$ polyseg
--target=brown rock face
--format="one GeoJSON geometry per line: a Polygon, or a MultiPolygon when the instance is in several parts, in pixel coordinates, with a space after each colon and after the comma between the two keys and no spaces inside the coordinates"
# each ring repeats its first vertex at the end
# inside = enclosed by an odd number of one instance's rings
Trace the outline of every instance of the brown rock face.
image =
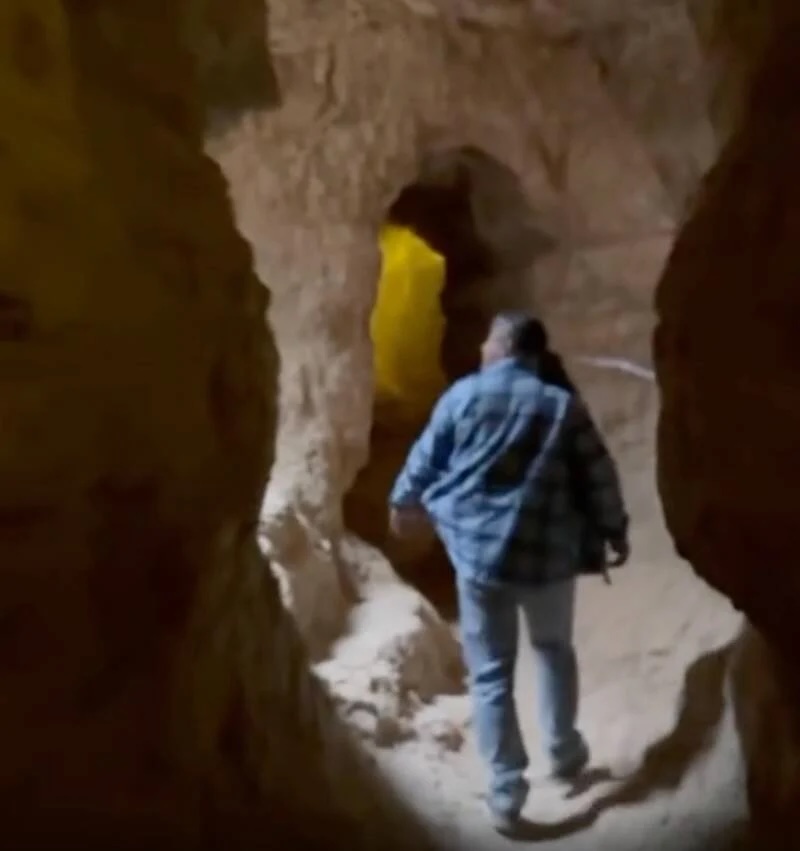
{"type": "Polygon", "coordinates": [[[680,549],[710,581],[730,596],[766,633],[790,647],[800,638],[800,625],[793,615],[800,582],[790,569],[781,580],[782,595],[776,600],[772,582],[765,582],[761,565],[775,565],[771,577],[784,576],[785,555],[794,537],[792,477],[773,478],[776,470],[792,470],[800,457],[795,438],[798,415],[781,375],[794,369],[799,359],[794,344],[795,296],[781,282],[795,264],[785,239],[792,235],[792,182],[795,169],[790,156],[794,110],[789,93],[797,79],[777,37],[766,64],[758,77],[741,124],[703,186],[693,212],[676,243],[658,295],[659,325],[655,341],[663,392],[663,410],[660,429],[661,484],[668,521],[680,549]],[[712,306],[724,291],[725,314],[712,325],[712,306]],[[719,379],[722,374],[730,375],[730,385],[719,379]],[[786,169],[776,167],[786,156],[786,169]]]}
{"type": "Polygon", "coordinates": [[[4,694],[0,706],[0,805],[7,847],[249,847],[267,832],[276,845],[356,843],[385,819],[358,810],[372,795],[354,794],[362,768],[335,726],[254,539],[258,510],[272,454],[276,357],[264,320],[268,297],[251,272],[251,253],[235,230],[220,171],[202,153],[203,118],[192,62],[181,46],[180,4],[18,2],[4,5],[0,20],[6,51],[0,93],[5,120],[0,131],[2,296],[0,300],[2,431],[0,530],[0,664],[4,694]],[[335,788],[320,758],[324,748],[336,769],[335,788]]]}
{"type": "Polygon", "coordinates": [[[775,25],[764,59],[728,145],[701,188],[694,208],[676,243],[658,291],[655,349],[662,394],[662,409],[659,426],[659,483],[668,524],[679,549],[705,579],[729,596],[764,636],[745,634],[734,670],[734,691],[750,774],[751,805],[768,847],[793,848],[800,843],[797,730],[800,726],[796,657],[800,633],[800,582],[791,557],[796,537],[794,469],[800,469],[799,414],[794,383],[800,362],[796,331],[800,312],[794,281],[798,168],[794,151],[798,124],[796,47],[800,24],[795,6],[774,4],[775,25]]]}
{"type": "Polygon", "coordinates": [[[797,679],[792,660],[776,653],[754,629],[745,629],[735,647],[731,667],[731,693],[738,729],[747,766],[747,789],[754,832],[762,846],[779,850],[796,848],[798,840],[797,802],[800,785],[800,716],[798,712],[797,679]]]}

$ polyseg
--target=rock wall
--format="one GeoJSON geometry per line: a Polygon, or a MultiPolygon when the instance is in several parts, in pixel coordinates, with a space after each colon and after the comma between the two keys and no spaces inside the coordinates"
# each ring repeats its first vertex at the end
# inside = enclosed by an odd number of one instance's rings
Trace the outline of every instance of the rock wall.
{"type": "Polygon", "coordinates": [[[793,289],[783,283],[795,265],[790,243],[794,218],[792,188],[795,168],[791,161],[794,109],[789,92],[797,79],[792,55],[777,36],[764,69],[756,80],[746,113],[719,162],[704,183],[693,212],[675,246],[658,294],[659,325],[655,341],[663,392],[663,411],[660,430],[661,487],[668,520],[679,547],[706,577],[745,610],[762,630],[787,646],[796,644],[800,628],[793,614],[799,586],[792,570],[784,566],[794,536],[791,477],[774,478],[777,469],[790,469],[795,462],[797,417],[790,386],[781,377],[792,372],[796,360],[793,327],[797,307],[793,289]],[[779,576],[783,593],[776,600],[772,583],[764,583],[760,565],[770,563],[773,580],[779,576]],[[711,320],[722,293],[725,299],[724,322],[711,320]],[[687,480],[697,484],[690,494],[684,493],[687,480]],[[719,378],[730,374],[730,387],[719,378]]]}
{"type": "Polygon", "coordinates": [[[759,71],[738,113],[739,119],[721,158],[702,185],[694,207],[674,247],[658,292],[655,349],[662,395],[662,410],[659,425],[659,484],[667,521],[679,550],[706,580],[731,598],[755,625],[741,640],[732,683],[750,774],[751,807],[759,828],[768,830],[764,847],[791,848],[800,845],[800,824],[797,819],[800,711],[796,658],[800,629],[796,612],[800,603],[800,583],[792,556],[796,545],[794,469],[800,464],[796,378],[800,358],[796,333],[800,312],[795,280],[799,172],[795,154],[799,109],[796,96],[800,75],[796,53],[800,17],[794,4],[772,3],[773,25],[759,71]]]}
{"type": "Polygon", "coordinates": [[[194,65],[181,45],[187,31],[202,33],[214,6],[14,0],[0,10],[3,45],[0,145],[0,261],[4,270],[0,308],[2,428],[0,535],[0,663],[2,667],[0,804],[7,847],[249,847],[266,833],[279,844],[374,847],[397,835],[374,779],[364,782],[360,763],[310,676],[302,647],[255,541],[257,518],[272,451],[276,357],[264,320],[268,294],[253,275],[251,253],[235,230],[220,170],[202,154],[203,115],[194,65]]]}
{"type": "Polygon", "coordinates": [[[792,659],[776,652],[755,629],[747,627],[734,647],[730,673],[730,691],[738,730],[747,766],[747,791],[752,821],[752,833],[762,847],[785,851],[797,847],[798,833],[797,804],[800,785],[800,720],[795,667],[792,659]]]}

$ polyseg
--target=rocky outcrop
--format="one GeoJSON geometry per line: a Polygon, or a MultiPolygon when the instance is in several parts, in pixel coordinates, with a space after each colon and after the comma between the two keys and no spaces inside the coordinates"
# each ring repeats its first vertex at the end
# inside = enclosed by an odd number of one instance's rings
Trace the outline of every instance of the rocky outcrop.
{"type": "Polygon", "coordinates": [[[797,335],[800,307],[795,284],[798,170],[794,146],[799,109],[796,96],[800,75],[795,56],[800,20],[795,5],[775,3],[772,37],[728,145],[701,188],[691,214],[674,247],[658,292],[655,350],[662,396],[659,436],[659,484],[668,524],[679,550],[706,580],[731,598],[757,628],[744,636],[733,680],[751,776],[751,803],[757,823],[774,831],[768,847],[798,847],[800,835],[795,809],[800,796],[797,736],[800,720],[795,659],[800,635],[800,585],[792,556],[796,546],[794,469],[800,464],[800,414],[795,391],[798,358],[797,335]]]}
{"type": "Polygon", "coordinates": [[[376,847],[397,836],[374,778],[366,782],[356,752],[337,728],[254,538],[261,498],[272,455],[276,357],[264,320],[268,294],[252,273],[252,255],[234,227],[221,173],[202,153],[203,112],[177,12],[209,12],[179,4],[18,2],[3,6],[0,25],[7,46],[0,95],[5,119],[0,130],[2,296],[0,300],[2,431],[0,534],[0,664],[2,668],[0,802],[8,847],[250,847],[267,834],[276,845],[376,847]]]}
{"type": "Polygon", "coordinates": [[[787,240],[792,236],[793,182],[792,129],[796,113],[792,93],[798,80],[789,43],[777,38],[756,81],[743,119],[721,158],[704,183],[694,209],[673,250],[658,295],[659,326],[654,340],[664,401],[660,430],[660,482],[667,518],[679,548],[708,580],[732,598],[766,634],[788,647],[797,645],[800,629],[795,613],[798,583],[785,559],[794,539],[792,477],[774,477],[776,469],[791,469],[799,456],[795,438],[799,418],[783,375],[792,368],[796,297],[783,276],[791,278],[794,259],[787,240]],[[723,294],[726,303],[723,322],[713,318],[723,294]],[[763,565],[770,565],[770,582],[764,581],[763,565]],[[775,597],[775,582],[781,582],[781,594],[775,597]],[[728,374],[729,385],[719,377],[728,374]]]}
{"type": "Polygon", "coordinates": [[[734,646],[730,671],[731,693],[737,727],[747,767],[747,791],[753,825],[753,833],[762,847],[785,851],[797,847],[798,835],[797,803],[800,780],[800,717],[797,710],[798,700],[796,677],[792,659],[778,653],[754,629],[747,627],[734,646]]]}

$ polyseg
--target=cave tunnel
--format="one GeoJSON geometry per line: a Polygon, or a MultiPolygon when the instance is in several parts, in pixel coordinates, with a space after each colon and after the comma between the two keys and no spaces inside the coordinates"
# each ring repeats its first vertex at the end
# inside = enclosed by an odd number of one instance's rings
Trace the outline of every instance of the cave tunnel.
{"type": "Polygon", "coordinates": [[[474,161],[482,162],[487,158],[476,151],[455,151],[448,158],[442,157],[436,164],[437,168],[423,169],[423,177],[400,193],[388,212],[388,221],[411,229],[445,258],[445,275],[440,304],[446,321],[441,347],[441,364],[449,384],[473,370],[479,365],[479,347],[485,335],[493,308],[491,292],[481,292],[478,298],[469,299],[464,296],[482,286],[489,288],[492,275],[502,264],[497,252],[478,230],[474,207],[474,161]]]}
{"type": "MultiPolygon", "coordinates": [[[[441,376],[438,392],[480,366],[480,346],[496,311],[519,305],[525,290],[511,294],[495,285],[496,278],[520,263],[506,234],[511,231],[517,244],[527,239],[522,233],[528,215],[505,224],[506,241],[491,238],[481,231],[479,211],[492,203],[481,189],[488,184],[507,183],[504,198],[520,199],[507,210],[492,209],[490,215],[511,218],[519,208],[527,206],[515,175],[483,152],[473,148],[460,148],[430,157],[423,165],[419,179],[402,190],[388,210],[386,224],[412,233],[443,260],[442,280],[432,279],[409,268],[404,293],[392,293],[393,281],[383,279],[380,297],[405,299],[405,307],[396,324],[406,323],[403,342],[415,337],[422,313],[439,312],[442,325],[437,353],[423,339],[418,347],[431,361],[429,371],[441,376]],[[425,288],[438,286],[436,300],[425,288]]],[[[434,539],[413,547],[398,546],[386,533],[386,497],[414,439],[422,428],[436,397],[410,375],[406,385],[407,402],[376,399],[370,443],[370,458],[345,500],[345,516],[349,526],[366,540],[388,552],[404,578],[416,586],[448,616],[453,616],[455,603],[451,569],[442,545],[434,539]],[[422,407],[413,403],[418,392],[422,398],[422,407]]],[[[526,247],[535,249],[524,260],[532,264],[536,256],[553,246],[538,232],[526,247]]],[[[379,336],[374,342],[377,348],[392,346],[392,341],[379,336]]],[[[408,358],[414,359],[415,351],[411,347],[408,358]]]]}
{"type": "MultiPolygon", "coordinates": [[[[452,663],[460,651],[451,628],[391,564],[433,599],[451,584],[449,568],[435,552],[388,560],[356,535],[383,546],[386,490],[421,422],[375,411],[371,456],[342,513],[342,499],[367,458],[372,349],[366,326],[374,301],[380,223],[410,227],[444,258],[442,372],[445,382],[472,368],[488,314],[498,307],[538,306],[567,351],[594,356],[594,365],[575,359],[575,376],[621,462],[637,527],[636,563],[611,586],[587,582],[576,619],[583,678],[582,716],[601,774],[573,795],[537,787],[532,798],[540,851],[731,851],[722,834],[749,818],[758,850],[800,849],[800,719],[796,493],[800,454],[797,255],[800,6],[795,2],[717,4],[707,17],[692,3],[646,3],[642,13],[575,2],[566,21],[558,4],[466,4],[467,22],[409,3],[315,7],[297,2],[95,3],[19,0],[0,15],[7,61],[0,67],[2,218],[0,530],[0,810],[6,847],[251,851],[263,846],[388,851],[511,850],[488,826],[466,699],[452,663]],[[553,233],[570,243],[570,256],[553,283],[536,260],[550,251],[523,206],[503,203],[504,217],[483,216],[480,199],[502,176],[474,149],[442,157],[386,210],[386,201],[438,138],[493,140],[533,186],[550,187],[553,233]],[[644,379],[616,370],[619,358],[647,359],[655,324],[655,355],[644,379]],[[518,284],[532,267],[535,292],[518,284]]],[[[536,700],[530,671],[517,696],[526,708],[536,700]]]]}

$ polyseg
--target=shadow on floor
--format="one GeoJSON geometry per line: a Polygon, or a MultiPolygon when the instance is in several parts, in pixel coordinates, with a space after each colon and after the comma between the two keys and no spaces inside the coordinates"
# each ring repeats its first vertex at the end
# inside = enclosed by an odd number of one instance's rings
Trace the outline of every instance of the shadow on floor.
{"type": "MultiPolygon", "coordinates": [[[[730,644],[698,658],[686,671],[678,718],[672,731],[665,737],[648,748],[639,769],[612,792],[599,798],[585,811],[553,825],[531,823],[524,825],[516,839],[523,841],[540,841],[561,839],[585,830],[592,826],[604,812],[616,807],[635,805],[658,793],[676,790],[692,765],[707,752],[714,742],[716,732],[724,714],[724,678],[730,644]]],[[[741,831],[737,825],[735,840],[741,842],[741,831]]],[[[731,847],[738,849],[745,847],[738,844],[731,847]]]]}
{"type": "MultiPolygon", "coordinates": [[[[749,834],[748,825],[743,822],[734,824],[723,830],[714,840],[713,845],[709,845],[705,839],[699,839],[703,843],[702,851],[758,851],[758,846],[749,834]]],[[[567,833],[557,832],[554,827],[547,828],[542,825],[531,821],[523,820],[513,834],[507,834],[505,838],[517,843],[537,843],[562,839],[575,835],[574,830],[567,833]]],[[[606,837],[601,845],[599,840],[595,847],[595,851],[617,851],[621,844],[621,836],[606,837]]],[[[697,843],[684,848],[683,851],[701,851],[697,843]]]]}

